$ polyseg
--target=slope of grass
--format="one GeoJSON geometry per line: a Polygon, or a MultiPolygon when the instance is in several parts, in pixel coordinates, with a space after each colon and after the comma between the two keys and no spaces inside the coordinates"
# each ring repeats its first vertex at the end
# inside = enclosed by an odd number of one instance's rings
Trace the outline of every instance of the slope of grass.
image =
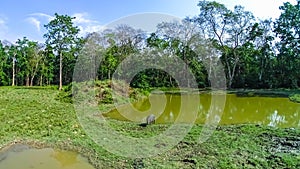
{"type": "Polygon", "coordinates": [[[78,151],[89,157],[92,163],[96,166],[102,165],[107,166],[111,165],[110,160],[113,154],[110,154],[95,144],[86,134],[82,129],[78,121],[72,104],[61,102],[56,99],[58,92],[57,90],[38,88],[33,89],[27,88],[22,88],[0,87],[0,115],[1,119],[0,128],[0,144],[2,148],[6,145],[13,143],[24,143],[29,144],[34,147],[50,147],[66,149],[78,151]]]}
{"type": "MultiPolygon", "coordinates": [[[[57,96],[59,92],[50,88],[22,88],[0,87],[0,115],[1,119],[0,128],[0,146],[2,148],[9,144],[20,143],[28,144],[35,147],[52,147],[77,151],[87,157],[92,164],[97,168],[300,168],[300,129],[279,129],[252,125],[220,126],[207,141],[201,144],[197,140],[202,129],[202,125],[195,125],[185,138],[169,151],[152,158],[147,158],[133,159],[117,156],[107,151],[93,142],[82,128],[78,120],[72,104],[58,100],[57,96]]],[[[168,128],[170,124],[157,124],[146,127],[142,127],[135,123],[109,120],[111,127],[122,134],[138,138],[143,137],[149,137],[158,134],[168,128]]],[[[101,110],[106,111],[107,107],[103,106],[101,110]]],[[[105,87],[105,90],[110,90],[105,87]]]]}

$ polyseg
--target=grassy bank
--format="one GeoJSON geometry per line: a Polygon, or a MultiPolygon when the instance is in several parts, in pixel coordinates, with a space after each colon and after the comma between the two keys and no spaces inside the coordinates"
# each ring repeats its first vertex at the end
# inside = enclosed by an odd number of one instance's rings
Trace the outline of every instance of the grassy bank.
{"type": "MultiPolygon", "coordinates": [[[[0,115],[1,119],[0,128],[0,142],[1,148],[14,143],[25,143],[37,148],[50,147],[77,151],[87,157],[92,164],[97,168],[244,168],[300,168],[300,129],[281,129],[252,125],[220,126],[206,142],[201,144],[196,141],[203,126],[195,125],[187,136],[177,145],[167,152],[153,158],[131,159],[117,156],[107,151],[96,144],[91,140],[82,128],[78,121],[72,103],[59,101],[68,93],[60,94],[57,91],[50,88],[22,88],[0,87],[0,115]]],[[[142,137],[155,135],[167,129],[169,125],[154,124],[145,128],[135,123],[117,121],[115,120],[109,120],[111,126],[122,134],[134,137],[142,137]]],[[[110,89],[102,83],[99,88],[103,92],[110,89]]],[[[105,111],[110,106],[101,106],[101,110],[105,111]]],[[[102,103],[100,98],[99,101],[100,105],[110,105],[102,103]]]]}

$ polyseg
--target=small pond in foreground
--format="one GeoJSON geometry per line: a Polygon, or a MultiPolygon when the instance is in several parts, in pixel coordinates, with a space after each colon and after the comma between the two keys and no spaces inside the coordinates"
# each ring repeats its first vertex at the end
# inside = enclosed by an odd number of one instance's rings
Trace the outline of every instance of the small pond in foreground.
{"type": "Polygon", "coordinates": [[[0,169],[95,169],[92,165],[88,163],[88,160],[84,158],[80,155],[75,152],[66,151],[62,150],[55,150],[50,148],[38,149],[29,148],[28,146],[24,145],[14,145],[6,150],[2,150],[0,153],[0,169]]]}
{"type": "MultiPolygon", "coordinates": [[[[181,115],[179,121],[182,122],[190,121],[191,118],[196,118],[195,123],[204,124],[208,113],[211,108],[212,98],[218,98],[218,96],[213,96],[210,94],[202,94],[198,95],[192,94],[151,94],[149,98],[132,104],[123,105],[109,112],[104,114],[104,116],[120,120],[127,120],[139,122],[143,122],[148,114],[155,114],[157,118],[156,123],[171,123],[175,121],[181,109],[182,117],[181,115]],[[195,116],[189,112],[197,110],[196,116],[195,116]],[[181,100],[185,101],[185,105],[181,105],[181,100]],[[198,99],[201,103],[193,101],[198,99]],[[133,108],[131,108],[133,104],[133,108]]],[[[300,104],[292,102],[287,98],[279,97],[240,97],[233,94],[227,94],[222,96],[225,104],[223,111],[218,116],[221,125],[234,124],[257,124],[278,127],[292,127],[296,128],[300,127],[300,104]]]]}

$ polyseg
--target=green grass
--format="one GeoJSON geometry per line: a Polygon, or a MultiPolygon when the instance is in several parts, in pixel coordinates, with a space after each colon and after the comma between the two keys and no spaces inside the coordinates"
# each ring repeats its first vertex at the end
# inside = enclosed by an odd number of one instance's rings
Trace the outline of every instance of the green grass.
{"type": "Polygon", "coordinates": [[[72,104],[61,102],[56,99],[58,91],[49,89],[39,88],[32,89],[24,88],[20,88],[0,87],[0,115],[1,119],[0,128],[0,143],[2,147],[13,142],[21,142],[31,144],[38,147],[42,146],[60,148],[78,151],[89,157],[91,161],[95,166],[99,166],[97,160],[101,161],[101,165],[110,166],[110,158],[114,154],[110,154],[95,144],[86,134],[82,129],[78,121],[72,104]],[[101,153],[101,157],[98,153],[101,153]]]}
{"type": "MultiPolygon", "coordinates": [[[[132,159],[118,156],[107,151],[93,142],[81,127],[73,107],[71,103],[63,102],[58,99],[59,92],[51,88],[42,88],[0,87],[0,115],[1,119],[0,128],[0,144],[1,148],[12,143],[24,143],[36,147],[49,147],[65,149],[79,152],[88,158],[91,164],[98,168],[300,168],[300,129],[282,129],[252,125],[220,126],[207,141],[201,144],[197,140],[202,129],[202,125],[195,125],[186,137],[177,145],[167,152],[151,158],[132,159]]],[[[151,137],[162,132],[170,126],[170,124],[157,124],[146,127],[141,127],[136,123],[113,120],[109,120],[110,126],[121,134],[139,138],[151,137]]],[[[100,104],[101,111],[107,111],[108,106],[105,104],[100,104]]]]}

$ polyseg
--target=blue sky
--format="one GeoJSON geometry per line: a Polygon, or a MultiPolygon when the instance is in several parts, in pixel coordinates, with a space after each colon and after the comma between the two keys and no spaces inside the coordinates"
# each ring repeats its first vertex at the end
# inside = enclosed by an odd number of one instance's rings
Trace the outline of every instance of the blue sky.
{"type": "MultiPolygon", "coordinates": [[[[14,42],[19,38],[25,36],[32,40],[43,41],[43,35],[45,32],[43,25],[48,23],[52,18],[55,12],[61,14],[65,14],[76,17],[75,24],[83,30],[82,35],[86,32],[98,30],[105,25],[122,17],[138,13],[153,12],[166,14],[181,18],[188,16],[193,16],[197,15],[199,10],[197,6],[198,0],[84,0],[5,0],[1,2],[0,11],[0,40],[6,39],[10,41],[14,42]]],[[[234,5],[240,4],[245,7],[246,10],[253,12],[256,17],[265,18],[274,17],[278,17],[280,13],[278,8],[285,0],[215,0],[221,3],[225,4],[228,8],[232,9],[234,5]]],[[[294,4],[297,0],[290,0],[294,4]]],[[[143,22],[149,22],[144,20],[143,20],[143,22]]]]}

